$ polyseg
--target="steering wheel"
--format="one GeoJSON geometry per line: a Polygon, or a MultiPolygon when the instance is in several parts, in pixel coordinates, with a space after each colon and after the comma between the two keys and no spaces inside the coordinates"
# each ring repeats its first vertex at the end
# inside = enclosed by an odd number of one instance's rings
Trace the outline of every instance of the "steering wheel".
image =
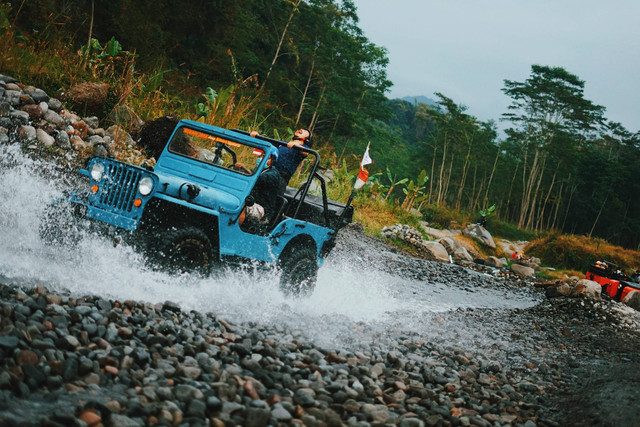
{"type": "Polygon", "coordinates": [[[247,175],[251,175],[252,173],[252,171],[247,168],[241,163],[235,163],[231,165],[230,164],[230,169],[232,169],[247,175]]]}

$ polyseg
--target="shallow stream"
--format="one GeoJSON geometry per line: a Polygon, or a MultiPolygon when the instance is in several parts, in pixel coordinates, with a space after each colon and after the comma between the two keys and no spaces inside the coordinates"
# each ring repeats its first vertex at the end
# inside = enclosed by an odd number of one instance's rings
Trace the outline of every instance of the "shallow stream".
{"type": "MultiPolygon", "coordinates": [[[[385,335],[406,332],[414,333],[426,338],[446,333],[448,328],[434,327],[434,323],[443,312],[471,308],[506,309],[531,307],[539,301],[531,293],[468,286],[464,283],[442,282],[437,275],[412,279],[393,274],[368,260],[367,252],[350,255],[347,250],[330,256],[320,270],[316,289],[312,296],[303,299],[285,298],[278,289],[278,278],[276,272],[253,269],[225,271],[208,278],[187,275],[176,277],[145,268],[142,257],[129,247],[114,244],[104,237],[86,234],[77,243],[75,248],[48,247],[41,240],[38,230],[48,204],[61,195],[64,188],[63,181],[52,165],[25,157],[17,145],[0,145],[0,284],[31,287],[41,284],[54,291],[68,291],[78,296],[94,294],[107,298],[122,300],[132,299],[156,303],[170,300],[180,305],[182,309],[213,313],[218,317],[237,323],[253,322],[267,326],[282,326],[321,345],[338,344],[363,344],[385,335]]],[[[460,325],[451,325],[449,332],[460,335],[460,325]]],[[[467,325],[471,337],[474,325],[467,325]]]]}

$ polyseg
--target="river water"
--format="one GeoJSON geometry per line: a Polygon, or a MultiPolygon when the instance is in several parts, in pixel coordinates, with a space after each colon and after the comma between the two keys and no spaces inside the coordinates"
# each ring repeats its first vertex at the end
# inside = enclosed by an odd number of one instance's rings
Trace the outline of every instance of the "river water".
{"type": "MultiPolygon", "coordinates": [[[[471,289],[442,282],[436,277],[411,279],[390,273],[367,261],[367,254],[350,255],[342,251],[339,256],[330,256],[320,270],[316,289],[312,296],[302,299],[284,297],[278,289],[278,278],[275,272],[253,269],[224,271],[207,278],[186,275],[178,277],[147,269],[140,255],[127,246],[113,244],[109,239],[91,234],[84,234],[73,248],[50,247],[42,243],[38,231],[45,209],[65,188],[62,178],[51,164],[26,158],[17,144],[0,145],[0,283],[29,287],[43,285],[55,292],[70,292],[77,296],[92,294],[111,299],[125,300],[129,299],[157,303],[171,300],[186,310],[209,312],[235,323],[255,323],[270,326],[282,326],[319,344],[361,344],[392,333],[405,331],[427,337],[443,333],[443,328],[434,328],[434,323],[442,313],[459,309],[502,309],[525,308],[537,304],[537,298],[528,293],[487,288],[471,289]]],[[[451,325],[449,329],[459,334],[460,325],[451,325]]]]}

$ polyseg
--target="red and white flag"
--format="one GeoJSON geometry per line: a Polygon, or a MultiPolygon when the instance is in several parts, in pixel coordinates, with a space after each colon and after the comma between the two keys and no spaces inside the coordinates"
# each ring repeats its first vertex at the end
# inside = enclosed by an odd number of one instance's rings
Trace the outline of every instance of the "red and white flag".
{"type": "Polygon", "coordinates": [[[368,179],[369,173],[364,167],[372,163],[372,160],[369,155],[369,149],[370,143],[369,143],[364,154],[360,165],[360,169],[353,189],[359,189],[364,186],[364,185],[368,179]]]}

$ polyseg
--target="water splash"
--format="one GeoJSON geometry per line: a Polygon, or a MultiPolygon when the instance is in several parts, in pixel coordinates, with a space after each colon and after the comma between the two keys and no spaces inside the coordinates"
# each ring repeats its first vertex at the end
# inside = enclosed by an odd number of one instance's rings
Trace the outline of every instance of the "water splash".
{"type": "Polygon", "coordinates": [[[73,248],[50,247],[44,244],[39,235],[40,224],[47,219],[45,209],[55,199],[61,196],[65,186],[61,175],[49,163],[30,159],[22,154],[18,145],[0,146],[0,230],[0,279],[3,283],[27,286],[42,284],[55,291],[68,290],[77,295],[95,294],[106,298],[123,300],[130,299],[158,303],[169,300],[179,304],[183,309],[209,312],[237,323],[254,322],[265,325],[282,325],[321,344],[361,342],[398,330],[413,331],[426,336],[437,334],[432,322],[440,312],[466,307],[510,308],[532,306],[536,301],[530,297],[483,289],[463,290],[430,280],[410,280],[381,271],[357,258],[331,257],[320,270],[316,290],[309,298],[285,298],[278,288],[277,272],[250,267],[242,270],[223,269],[206,278],[191,275],[173,276],[146,268],[143,258],[130,247],[117,245],[107,238],[87,233],[82,235],[73,248]]]}

